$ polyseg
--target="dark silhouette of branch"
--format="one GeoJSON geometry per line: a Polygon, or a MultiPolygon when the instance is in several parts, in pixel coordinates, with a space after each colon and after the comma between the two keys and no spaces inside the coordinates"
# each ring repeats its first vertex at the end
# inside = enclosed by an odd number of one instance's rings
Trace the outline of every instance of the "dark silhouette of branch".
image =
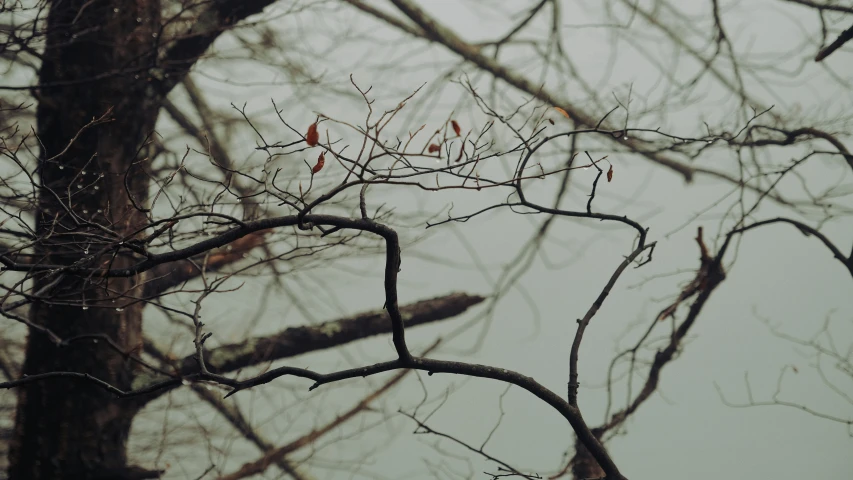
{"type": "Polygon", "coordinates": [[[831,43],[820,50],[815,57],[815,62],[820,62],[839,49],[849,41],[853,40],[853,24],[852,26],[840,33],[838,37],[831,43]]]}
{"type": "MultiPolygon", "coordinates": [[[[378,388],[374,390],[347,411],[326,424],[281,447],[266,449],[264,455],[258,460],[244,464],[239,470],[231,474],[223,476],[218,480],[237,480],[261,473],[267,469],[273,462],[279,462],[284,459],[286,455],[312,443],[327,433],[351,419],[368,408],[372,402],[387,392],[402,380],[412,370],[402,370],[378,388]]],[[[435,349],[441,343],[436,341],[422,353],[427,354],[435,349]]]]}
{"type": "MultiPolygon", "coordinates": [[[[279,333],[262,337],[251,338],[239,343],[220,346],[205,352],[205,361],[211,372],[221,374],[272,361],[330,348],[373,336],[387,333],[392,329],[388,313],[381,309],[315,325],[289,328],[279,333]]],[[[400,312],[406,327],[422,325],[451,318],[482,302],[484,297],[462,293],[455,293],[425,300],[400,307],[400,312]]],[[[194,354],[178,362],[175,367],[177,376],[188,376],[198,372],[198,365],[194,354]]],[[[150,341],[146,341],[145,350],[150,353],[160,351],[150,341]]],[[[154,397],[144,399],[150,401],[154,397]]]]}
{"type": "Polygon", "coordinates": [[[803,223],[792,219],[779,217],[755,222],[751,224],[734,230],[729,235],[730,239],[732,235],[743,233],[750,230],[764,226],[781,223],[789,224],[793,226],[806,236],[813,236],[819,239],[832,253],[835,258],[841,262],[853,277],[853,251],[850,256],[845,256],[837,246],[822,233],[814,228],[803,223]]]}
{"type": "MultiPolygon", "coordinates": [[[[608,403],[605,415],[605,423],[591,429],[592,434],[598,439],[604,438],[606,434],[617,429],[648,400],[656,390],[664,367],[676,358],[682,346],[682,342],[696,321],[713,292],[725,278],[722,261],[726,248],[722,249],[716,257],[710,257],[700,227],[696,238],[700,251],[700,266],[696,273],[694,280],[687,285],[672,304],[663,309],[651,322],[648,328],[632,348],[617,355],[611,362],[608,375],[608,403]],[[629,386],[629,395],[630,403],[622,410],[610,416],[612,373],[617,362],[625,356],[630,356],[631,371],[627,375],[633,375],[636,354],[650,336],[655,326],[663,319],[674,316],[676,309],[685,302],[695,296],[685,318],[671,334],[667,345],[657,351],[642,388],[636,395],[632,395],[629,386]]],[[[549,478],[554,479],[561,477],[571,468],[575,478],[593,478],[602,472],[596,460],[583,441],[579,439],[575,444],[575,453],[560,471],[549,478]]],[[[576,399],[578,385],[574,377],[574,384],[570,384],[570,398],[576,399]]],[[[575,365],[573,372],[578,371],[575,365]]],[[[621,267],[628,265],[624,262],[621,267]]],[[[583,321],[579,322],[583,326],[583,321]]]]}
{"type": "MultiPolygon", "coordinates": [[[[709,258],[703,259],[703,266],[697,274],[697,281],[691,284],[699,284],[698,295],[692,303],[685,318],[673,333],[667,345],[656,353],[645,383],[641,389],[626,408],[612,416],[610,420],[595,431],[602,433],[611,430],[621,424],[645,402],[657,388],[663,368],[674,359],[681,346],[683,340],[698,318],[702,310],[714,291],[725,278],[725,274],[722,269],[722,255],[718,254],[714,259],[709,258]]],[[[673,311],[669,307],[662,314],[673,311]]],[[[654,320],[659,321],[660,316],[654,320]]]]}
{"type": "Polygon", "coordinates": [[[750,128],[750,132],[754,131],[763,130],[780,133],[785,137],[780,139],[766,138],[745,141],[740,143],[742,145],[755,146],[778,145],[789,145],[794,144],[800,137],[810,137],[823,139],[837,149],[839,154],[846,160],[849,166],[853,169],[853,155],[840,140],[831,134],[813,127],[805,127],[792,130],[788,130],[764,125],[757,125],[750,128]]]}
{"type": "MultiPolygon", "coordinates": [[[[256,232],[276,227],[303,226],[307,224],[322,226],[326,225],[344,229],[351,229],[380,234],[388,234],[382,226],[370,220],[349,218],[329,215],[292,215],[268,218],[247,222],[243,222],[227,215],[215,214],[204,214],[208,216],[215,216],[226,219],[239,226],[223,233],[183,248],[159,254],[149,253],[142,260],[127,268],[98,268],[47,264],[23,263],[16,262],[6,255],[0,255],[0,261],[8,270],[25,272],[46,271],[53,270],[67,274],[100,277],[130,277],[149,270],[159,265],[188,259],[216,248],[223,247],[256,232]]],[[[152,226],[175,221],[186,217],[174,217],[166,221],[155,222],[152,226]]],[[[131,248],[135,246],[133,242],[119,242],[122,247],[131,248]]]]}
{"type": "Polygon", "coordinates": [[[196,15],[197,20],[194,24],[193,30],[173,42],[165,51],[162,62],[168,75],[161,82],[161,90],[164,94],[169,92],[177,83],[181,82],[189,70],[223,32],[250,16],[261,12],[267,7],[272,4],[274,0],[225,0],[221,1],[202,2],[196,15]]]}
{"type": "MultiPolygon", "coordinates": [[[[785,1],[814,9],[818,11],[821,15],[825,12],[838,12],[842,13],[853,14],[853,6],[848,6],[832,3],[823,3],[810,0],[785,0],[785,1]]],[[[838,37],[832,42],[819,50],[814,59],[815,62],[820,62],[839,49],[845,44],[853,39],[853,24],[852,26],[840,33],[838,37]]],[[[824,28],[823,40],[826,41],[826,32],[824,28]]]]}
{"type": "Polygon", "coordinates": [[[823,3],[810,0],[785,0],[785,1],[801,5],[822,11],[834,11],[844,13],[848,13],[853,14],[853,7],[849,6],[839,5],[827,3],[823,3]]]}
{"type": "Polygon", "coordinates": [[[652,243],[648,245],[642,245],[635,249],[631,254],[627,256],[614,272],[598,296],[582,319],[577,319],[578,327],[572,345],[570,353],[569,368],[568,400],[571,405],[577,406],[578,384],[578,354],[585,330],[588,326],[592,318],[599,310],[615,285],[617,280],[628,266],[638,258],[641,253],[647,249],[653,249],[656,243],[652,243]]]}

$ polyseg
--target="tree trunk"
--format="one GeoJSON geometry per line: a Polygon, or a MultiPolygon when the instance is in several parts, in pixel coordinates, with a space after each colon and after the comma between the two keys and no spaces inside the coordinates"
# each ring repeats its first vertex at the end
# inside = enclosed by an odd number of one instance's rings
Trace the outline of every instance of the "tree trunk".
{"type": "MultiPolygon", "coordinates": [[[[153,132],[161,100],[149,80],[156,62],[160,7],[158,0],[53,0],[48,14],[45,53],[39,75],[37,121],[42,148],[38,176],[41,183],[35,221],[38,240],[34,247],[37,263],[119,268],[134,262],[124,245],[147,219],[144,211],[149,183],[146,173],[146,141],[153,132]],[[87,125],[111,111],[105,122],[87,125]]],[[[11,480],[108,479],[157,478],[158,473],[127,466],[127,440],[137,407],[88,382],[77,379],[53,379],[20,386],[9,471],[11,480]]],[[[139,297],[141,278],[101,278],[64,275],[59,271],[32,273],[33,291],[39,293],[30,310],[31,321],[49,329],[65,341],[59,344],[35,330],[29,334],[23,371],[27,375],[59,371],[83,372],[128,391],[134,374],[124,355],[104,340],[105,335],[123,352],[140,352],[142,343],[141,318],[142,303],[133,304],[133,297],[139,297]],[[102,335],[101,339],[78,337],[91,334],[102,335]]]]}

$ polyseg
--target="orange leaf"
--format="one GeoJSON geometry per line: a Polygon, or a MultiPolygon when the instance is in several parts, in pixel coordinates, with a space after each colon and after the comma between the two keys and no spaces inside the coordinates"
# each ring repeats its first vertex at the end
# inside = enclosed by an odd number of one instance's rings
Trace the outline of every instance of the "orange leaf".
{"type": "Polygon", "coordinates": [[[317,129],[317,125],[318,124],[314,123],[309,126],[306,136],[306,142],[310,147],[316,146],[319,142],[319,134],[317,129]]]}
{"type": "Polygon", "coordinates": [[[323,168],[324,164],[324,153],[326,152],[321,152],[315,165],[312,169],[312,175],[317,173],[318,172],[323,168]]]}
{"type": "Polygon", "coordinates": [[[436,144],[430,144],[428,148],[428,152],[431,153],[435,153],[440,151],[440,146],[436,144]]]}
{"type": "Polygon", "coordinates": [[[613,167],[611,164],[607,172],[607,181],[610,182],[612,181],[613,175],[613,167]]]}
{"type": "Polygon", "coordinates": [[[556,107],[555,105],[554,110],[555,110],[567,118],[571,118],[570,117],[567,111],[559,107],[556,107]]]}
{"type": "Polygon", "coordinates": [[[461,129],[459,125],[455,120],[451,120],[451,125],[453,129],[457,136],[461,136],[461,129]]]}

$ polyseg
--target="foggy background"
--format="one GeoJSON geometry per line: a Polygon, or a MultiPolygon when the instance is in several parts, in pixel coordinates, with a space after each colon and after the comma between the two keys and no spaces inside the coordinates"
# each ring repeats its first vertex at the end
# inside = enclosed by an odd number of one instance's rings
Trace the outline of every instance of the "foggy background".
{"type": "MultiPolygon", "coordinates": [[[[780,405],[737,409],[724,404],[714,385],[733,403],[747,402],[746,374],[755,401],[771,401],[781,370],[787,366],[779,398],[843,418],[853,418],[853,405],[822,382],[809,352],[773,335],[770,326],[799,339],[816,335],[829,318],[836,346],[849,352],[853,330],[853,285],[847,272],[821,243],[784,224],[751,231],[727,256],[727,278],[707,304],[679,358],[664,369],[658,392],[627,422],[626,433],[607,445],[622,473],[630,479],[809,478],[843,479],[853,471],[851,428],[780,405]]],[[[271,142],[290,137],[272,113],[271,98],[291,125],[307,128],[317,112],[342,120],[362,122],[366,108],[349,82],[350,73],[362,89],[372,85],[377,110],[391,107],[426,82],[426,86],[388,131],[401,136],[425,123],[434,130],[452,116],[465,130],[481,128],[486,120],[457,81],[466,71],[477,88],[489,89],[492,81],[439,45],[412,39],[339,2],[280,1],[256,19],[271,23],[287,50],[264,52],[276,65],[245,57],[231,34],[223,36],[213,47],[219,57],[201,61],[191,74],[214,111],[238,119],[231,105],[243,106],[271,142]]],[[[430,427],[479,447],[499,421],[485,451],[530,474],[558,469],[575,439],[563,417],[526,392],[489,380],[411,373],[397,388],[374,403],[375,407],[292,458],[313,478],[456,478],[445,469],[483,479],[496,465],[449,442],[437,443],[435,436],[411,434],[417,425],[396,411],[413,409],[427,395],[426,411],[446,401],[427,422],[430,427]]],[[[634,230],[587,220],[558,219],[528,270],[502,295],[492,316],[457,335],[452,333],[482,313],[482,304],[458,318],[407,330],[410,347],[417,353],[441,336],[447,339],[433,357],[481,363],[515,370],[564,395],[567,387],[569,351],[577,324],[634,242],[634,230]]],[[[699,265],[695,230],[702,225],[708,245],[732,224],[724,219],[733,186],[699,176],[692,184],[636,155],[611,153],[614,181],[599,184],[594,210],[628,216],[649,227],[649,240],[658,242],[651,264],[628,269],[589,326],[580,351],[580,408],[591,427],[600,423],[605,412],[607,368],[614,353],[636,341],[645,325],[677,294],[699,265]]],[[[622,3],[589,1],[563,3],[563,43],[584,78],[610,108],[631,97],[629,127],[657,128],[677,136],[705,136],[703,124],[743,126],[737,101],[706,76],[692,92],[679,93],[670,83],[694,77],[703,67],[680,53],[622,3]]],[[[489,295],[509,262],[546,218],[498,210],[466,222],[424,229],[428,215],[463,214],[504,199],[507,192],[425,193],[409,189],[371,187],[367,200],[372,209],[384,204],[415,220],[397,229],[405,240],[399,290],[401,304],[456,291],[489,295]]],[[[848,47],[820,64],[812,63],[820,27],[815,14],[786,1],[723,2],[727,31],[740,56],[765,62],[761,78],[743,75],[750,94],[783,117],[800,116],[806,126],[818,118],[827,131],[849,133],[853,75],[848,47]]],[[[362,256],[282,277],[282,288],[266,291],[270,277],[240,278],[241,289],[206,300],[204,310],[212,342],[229,343],[243,338],[383,307],[382,256],[362,256]]],[[[226,473],[257,457],[257,452],[185,389],[165,395],[136,420],[132,456],[170,469],[164,478],[194,478],[212,463],[226,473]],[[163,441],[169,448],[142,448],[163,441]]],[[[307,390],[311,382],[286,377],[231,397],[250,413],[252,423],[278,446],[348,409],[386,377],[378,376],[307,390]]],[[[472,44],[502,36],[533,3],[518,1],[421,0],[418,4],[472,44]]],[[[324,372],[391,359],[394,354],[389,335],[283,362],[324,372]]],[[[522,47],[502,49],[500,60],[580,106],[591,102],[580,85],[561,73],[530,62],[522,47]]],[[[849,168],[835,156],[810,160],[802,169],[814,191],[852,183],[849,168]]],[[[707,47],[711,34],[710,1],[673,2],[685,14],[684,41],[707,47]]],[[[254,132],[241,122],[227,130],[229,152],[246,172],[264,165],[254,132]]],[[[170,325],[153,310],[146,312],[146,331],[179,354],[192,351],[192,337],[170,325]]],[[[584,209],[595,169],[574,171],[565,209],[584,209]]],[[[850,248],[853,226],[843,215],[819,226],[844,251],[850,248]]],[[[499,83],[495,109],[510,113],[529,97],[499,83]]],[[[158,131],[171,146],[194,145],[164,113],[158,131]]],[[[734,167],[729,150],[706,152],[698,162],[726,171],[734,167]]],[[[527,189],[545,204],[554,196],[558,179],[553,177],[527,189]]],[[[551,26],[536,20],[519,37],[542,38],[551,26]]],[[[754,218],[770,218],[789,212],[765,202],[754,218]]],[[[615,411],[625,402],[625,380],[617,382],[615,411]]],[[[571,128],[557,112],[551,134],[571,128]]],[[[185,306],[191,297],[179,295],[167,302],[185,306]]],[[[170,96],[179,106],[187,103],[182,90],[170,96]]],[[[834,378],[853,397],[849,378],[834,378]]],[[[619,109],[610,120],[621,125],[626,112],[619,109]]],[[[777,154],[794,158],[797,148],[787,147],[777,154]]],[[[274,467],[262,478],[285,478],[274,467]]],[[[660,19],[674,19],[661,8],[660,19]]],[[[849,197],[836,200],[852,208],[849,197]]]]}

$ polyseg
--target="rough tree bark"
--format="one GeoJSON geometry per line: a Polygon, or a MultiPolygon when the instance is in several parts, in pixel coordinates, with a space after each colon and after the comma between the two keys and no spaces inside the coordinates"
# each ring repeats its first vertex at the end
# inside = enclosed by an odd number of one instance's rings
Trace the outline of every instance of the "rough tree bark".
{"type": "MultiPolygon", "coordinates": [[[[146,138],[153,132],[161,100],[146,78],[146,69],[155,62],[160,8],[158,0],[110,1],[68,0],[52,2],[48,13],[46,45],[38,82],[37,132],[42,145],[40,166],[35,254],[42,264],[68,265],[79,261],[90,266],[108,264],[117,268],[131,260],[126,254],[97,247],[100,238],[124,242],[145,219],[144,207],[149,183],[144,171],[146,138]]],[[[158,473],[127,466],[126,444],[136,408],[87,382],[59,379],[31,383],[20,388],[15,430],[10,455],[11,480],[156,478],[158,473]]],[[[138,289],[141,278],[113,279],[83,278],[50,273],[34,276],[34,288],[46,301],[35,301],[30,311],[31,321],[47,328],[65,340],[91,333],[107,334],[124,351],[141,351],[141,303],[126,305],[138,289]]],[[[123,389],[130,389],[132,369],[123,356],[103,343],[90,340],[58,344],[47,336],[33,331],[28,339],[23,375],[55,371],[85,372],[123,389]]]]}

